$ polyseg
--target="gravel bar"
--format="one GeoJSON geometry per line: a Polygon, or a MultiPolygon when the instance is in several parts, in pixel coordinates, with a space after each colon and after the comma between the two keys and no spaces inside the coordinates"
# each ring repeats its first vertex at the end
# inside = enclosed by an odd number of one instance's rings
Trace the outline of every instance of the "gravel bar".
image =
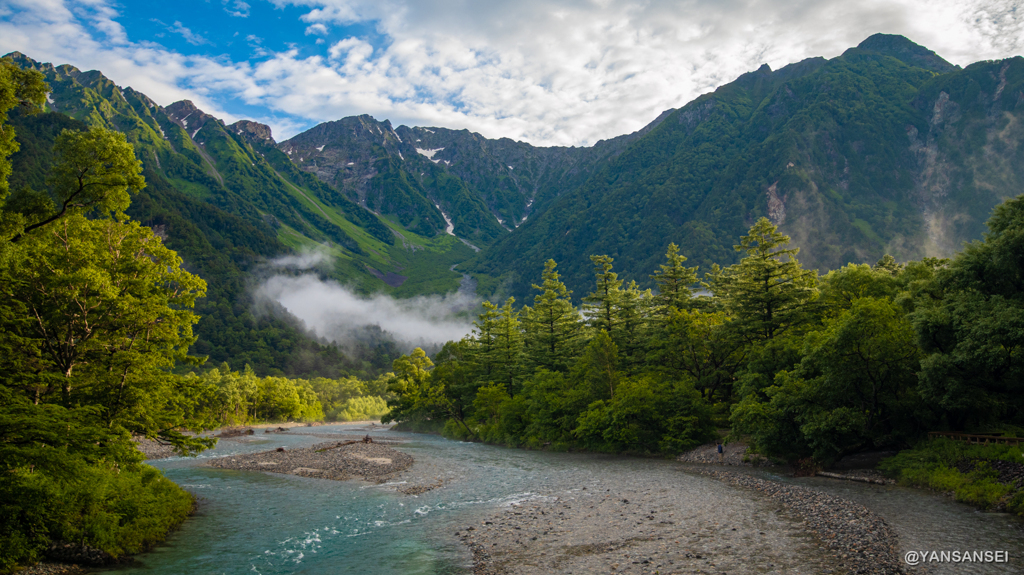
{"type": "Polygon", "coordinates": [[[216,468],[270,472],[336,480],[346,480],[356,478],[375,483],[384,483],[412,466],[414,460],[412,456],[378,443],[366,443],[328,442],[301,449],[284,449],[213,459],[208,465],[216,468]]]}
{"type": "Polygon", "coordinates": [[[909,572],[900,557],[896,532],[881,518],[862,505],[819,491],[799,486],[789,485],[736,473],[708,470],[706,474],[732,485],[756,491],[769,497],[800,518],[807,530],[815,534],[827,547],[835,558],[836,566],[846,573],[870,575],[900,574],[909,572]]]}
{"type": "Polygon", "coordinates": [[[845,574],[825,545],[796,518],[771,498],[757,496],[709,477],[681,472],[651,475],[641,463],[635,469],[564,491],[541,494],[460,529],[453,534],[472,551],[475,575],[515,575],[616,573],[643,574],[845,574]]]}

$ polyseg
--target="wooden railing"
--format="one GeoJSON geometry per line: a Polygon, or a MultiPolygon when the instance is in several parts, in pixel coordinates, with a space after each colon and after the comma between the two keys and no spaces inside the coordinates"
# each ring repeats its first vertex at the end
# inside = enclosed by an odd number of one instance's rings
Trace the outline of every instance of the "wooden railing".
{"type": "Polygon", "coordinates": [[[1024,443],[1024,438],[1010,437],[999,435],[970,434],[954,432],[929,432],[929,439],[942,437],[977,444],[1000,443],[998,444],[1019,445],[1024,443]]]}

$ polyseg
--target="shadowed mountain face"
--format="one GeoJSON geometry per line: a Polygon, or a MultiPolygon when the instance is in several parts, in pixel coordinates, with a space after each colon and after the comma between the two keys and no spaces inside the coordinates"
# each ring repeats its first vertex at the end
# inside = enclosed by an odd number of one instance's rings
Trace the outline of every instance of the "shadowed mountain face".
{"type": "Polygon", "coordinates": [[[592,290],[591,254],[611,254],[619,271],[647,286],[671,241],[679,244],[684,254],[706,271],[711,263],[730,264],[738,258],[732,247],[757,218],[767,216],[792,238],[805,265],[825,271],[852,262],[873,262],[888,252],[901,260],[949,255],[964,242],[980,238],[992,207],[1022,190],[1022,114],[1024,110],[1024,59],[1019,57],[958,68],[901,36],[876,35],[832,60],[813,58],[773,71],[766,65],[670,113],[660,124],[603,162],[581,186],[562,192],[548,208],[480,256],[472,266],[476,272],[505,276],[510,292],[520,298],[528,294],[547,258],[554,258],[578,297],[592,290]]]}
{"type": "MultiPolygon", "coordinates": [[[[504,281],[480,284],[488,291],[498,285],[523,301],[548,258],[554,258],[569,285],[579,296],[591,290],[590,254],[611,254],[618,270],[646,285],[671,241],[705,271],[711,263],[730,264],[738,257],[732,247],[755,220],[766,215],[794,240],[804,264],[824,271],[851,262],[873,262],[887,252],[902,260],[951,254],[962,242],[979,238],[993,205],[1021,190],[1021,103],[1024,99],[1024,58],[978,63],[962,69],[903,37],[878,34],[833,59],[811,58],[773,71],[766,65],[676,110],[667,110],[642,130],[582,148],[540,147],[507,139],[489,139],[467,130],[394,126],[364,115],[321,124],[284,142],[275,142],[267,126],[246,120],[228,126],[185,101],[162,108],[131,88],[122,90],[98,73],[40,64],[15,54],[18,63],[43,70],[54,87],[52,108],[88,123],[125,131],[149,169],[186,198],[246,222],[278,247],[329,242],[346,263],[346,277],[368,289],[391,289],[387,273],[411,278],[399,287],[407,294],[454,289],[454,280],[416,282],[403,251],[418,249],[413,237],[433,241],[458,238],[481,250],[466,268],[504,281]]],[[[453,255],[442,262],[446,268],[459,260],[453,255]]]]}

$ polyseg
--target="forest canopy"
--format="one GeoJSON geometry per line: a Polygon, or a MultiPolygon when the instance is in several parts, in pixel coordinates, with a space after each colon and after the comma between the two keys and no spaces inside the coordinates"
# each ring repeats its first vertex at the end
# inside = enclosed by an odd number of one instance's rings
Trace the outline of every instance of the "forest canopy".
{"type": "Polygon", "coordinates": [[[659,454],[673,454],[719,436],[716,429],[729,429],[732,438],[747,440],[755,451],[776,459],[816,468],[861,451],[908,448],[934,430],[1020,433],[1024,406],[1020,359],[1024,329],[1024,196],[999,204],[989,222],[989,233],[950,260],[929,258],[900,264],[887,255],[873,265],[851,264],[823,275],[800,266],[797,249],[764,217],[734,246],[740,261],[724,268],[715,264],[701,276],[672,243],[664,262],[652,277],[656,290],[641,290],[635,281],[620,280],[611,256],[594,255],[594,287],[577,308],[552,259],[545,263],[532,304],[517,308],[512,297],[500,305],[487,302],[471,336],[448,344],[432,361],[420,350],[395,361],[390,418],[414,429],[438,429],[450,436],[525,447],[659,454]]]}

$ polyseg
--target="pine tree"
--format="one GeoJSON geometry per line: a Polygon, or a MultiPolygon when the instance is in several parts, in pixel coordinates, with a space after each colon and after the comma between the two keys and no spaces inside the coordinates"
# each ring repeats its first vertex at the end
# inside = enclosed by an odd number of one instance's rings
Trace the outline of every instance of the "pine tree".
{"type": "Polygon", "coordinates": [[[675,244],[670,242],[666,255],[668,261],[667,265],[660,265],[660,271],[650,276],[658,285],[658,293],[654,298],[658,316],[667,317],[670,313],[671,308],[682,309],[687,308],[692,294],[690,286],[697,282],[697,268],[688,268],[683,265],[687,258],[679,254],[679,247],[675,244]]]}
{"type": "Polygon", "coordinates": [[[623,281],[618,279],[616,273],[611,271],[613,259],[606,255],[594,255],[589,257],[595,265],[596,290],[584,299],[585,314],[590,325],[597,330],[604,330],[611,336],[618,327],[620,321],[619,310],[622,294],[621,286],[623,281]]]}
{"type": "Polygon", "coordinates": [[[768,341],[809,320],[809,304],[815,299],[817,280],[815,271],[802,269],[796,258],[799,248],[786,248],[791,238],[778,232],[776,227],[766,218],[761,218],[733,249],[748,254],[739,263],[729,267],[712,277],[708,286],[734,318],[733,324],[741,337],[749,343],[768,341]]]}
{"type": "Polygon", "coordinates": [[[644,362],[646,354],[646,349],[650,335],[649,312],[653,297],[649,289],[641,291],[635,281],[631,281],[625,290],[620,290],[619,307],[619,323],[612,336],[621,353],[623,366],[627,373],[635,373],[644,362]]]}
{"type": "Polygon", "coordinates": [[[571,293],[559,278],[555,261],[550,259],[546,262],[542,277],[542,285],[533,284],[533,288],[542,292],[534,297],[534,308],[523,307],[523,312],[528,338],[528,345],[531,367],[563,372],[567,370],[578,349],[578,343],[580,327],[580,314],[571,301],[571,293]]]}
{"type": "Polygon", "coordinates": [[[518,312],[513,306],[515,299],[510,297],[501,308],[486,300],[483,305],[486,310],[480,315],[476,325],[474,344],[469,354],[475,365],[476,378],[480,384],[503,383],[510,393],[514,394],[518,386],[518,377],[522,370],[524,338],[518,312]]]}

